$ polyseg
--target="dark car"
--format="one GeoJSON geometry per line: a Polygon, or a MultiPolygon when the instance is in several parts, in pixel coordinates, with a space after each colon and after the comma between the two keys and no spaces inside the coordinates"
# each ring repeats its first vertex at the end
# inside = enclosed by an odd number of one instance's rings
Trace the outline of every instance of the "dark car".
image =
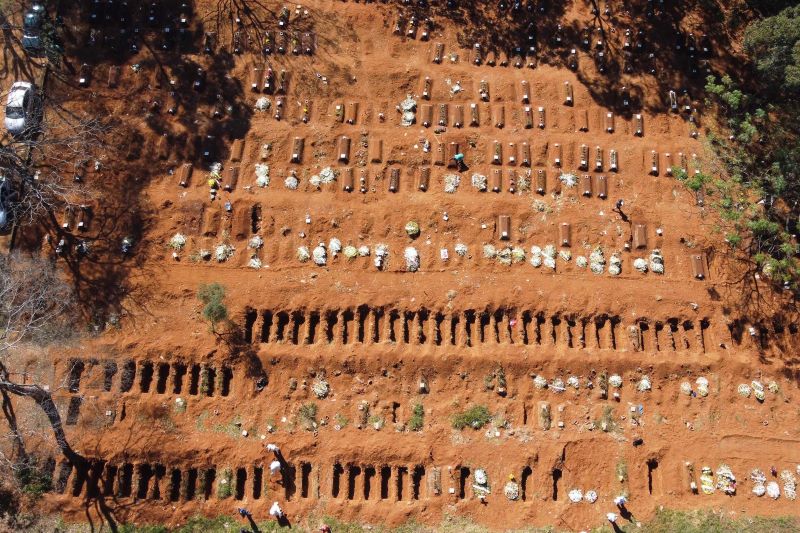
{"type": "Polygon", "coordinates": [[[23,47],[26,51],[37,51],[42,49],[42,42],[41,35],[45,14],[44,5],[35,2],[28,11],[24,14],[23,21],[23,34],[21,42],[23,47]]]}
{"type": "Polygon", "coordinates": [[[13,217],[14,203],[16,199],[16,194],[10,180],[4,177],[0,177],[0,234],[6,234],[11,231],[13,224],[13,217]]]}

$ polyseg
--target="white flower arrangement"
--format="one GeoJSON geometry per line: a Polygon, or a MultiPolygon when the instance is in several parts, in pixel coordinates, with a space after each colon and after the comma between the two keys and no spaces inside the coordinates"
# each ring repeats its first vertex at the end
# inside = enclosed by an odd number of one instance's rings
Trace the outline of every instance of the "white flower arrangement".
{"type": "Polygon", "coordinates": [[[419,269],[420,265],[420,261],[418,251],[413,247],[407,247],[404,251],[404,258],[406,263],[406,267],[407,271],[411,272],[415,272],[419,269]]]}
{"type": "Polygon", "coordinates": [[[576,186],[578,179],[577,175],[568,171],[567,173],[562,173],[559,177],[560,180],[565,187],[572,188],[576,186]]]}
{"type": "Polygon", "coordinates": [[[476,173],[471,176],[472,186],[480,191],[487,191],[487,176],[476,173]]]}
{"type": "Polygon", "coordinates": [[[261,163],[255,164],[256,185],[262,188],[264,188],[268,186],[270,182],[270,169],[268,165],[261,163]]]}
{"type": "Polygon", "coordinates": [[[325,266],[327,262],[327,251],[323,243],[321,243],[313,249],[312,253],[312,257],[315,264],[319,266],[325,266]]]}
{"type": "Polygon", "coordinates": [[[255,250],[262,248],[264,241],[262,237],[258,235],[254,235],[249,241],[248,243],[248,247],[255,250]]]}
{"type": "Polygon", "coordinates": [[[444,192],[452,194],[456,192],[460,184],[460,176],[456,174],[448,174],[444,176],[444,192]]]}
{"type": "Polygon", "coordinates": [[[186,238],[182,233],[177,233],[170,239],[169,244],[170,248],[175,249],[173,250],[179,251],[185,246],[186,242],[186,238]]]}
{"type": "Polygon", "coordinates": [[[234,254],[234,249],[231,245],[223,243],[217,246],[214,253],[215,257],[218,262],[222,262],[227,260],[229,258],[234,254]]]}

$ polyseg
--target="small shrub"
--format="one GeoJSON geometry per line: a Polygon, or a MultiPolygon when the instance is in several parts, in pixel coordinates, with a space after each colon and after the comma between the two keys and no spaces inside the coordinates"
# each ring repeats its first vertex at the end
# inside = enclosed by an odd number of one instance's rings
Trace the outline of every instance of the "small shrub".
{"type": "Polygon", "coordinates": [[[349,419],[341,413],[337,413],[334,417],[335,422],[337,426],[341,429],[345,428],[349,423],[349,419]]]}
{"type": "Polygon", "coordinates": [[[491,415],[487,407],[482,405],[476,405],[463,412],[454,414],[451,421],[454,429],[460,430],[466,427],[470,427],[474,429],[480,429],[491,420],[491,415]]]}
{"type": "Polygon", "coordinates": [[[421,431],[424,425],[424,408],[422,404],[417,403],[413,406],[412,411],[412,415],[409,420],[408,425],[409,430],[414,431],[421,431]]]}
{"type": "Polygon", "coordinates": [[[228,311],[223,302],[225,295],[225,291],[224,287],[217,283],[201,285],[198,290],[197,297],[204,305],[202,312],[203,318],[209,322],[213,333],[216,333],[216,325],[228,319],[228,311]]]}
{"type": "Polygon", "coordinates": [[[45,493],[51,490],[52,486],[52,479],[50,475],[40,467],[40,465],[34,459],[30,459],[19,464],[16,472],[16,476],[23,493],[27,495],[32,499],[37,500],[45,493]]]}
{"type": "Polygon", "coordinates": [[[298,412],[298,416],[305,429],[312,432],[317,426],[317,404],[310,402],[301,406],[298,412]]]}

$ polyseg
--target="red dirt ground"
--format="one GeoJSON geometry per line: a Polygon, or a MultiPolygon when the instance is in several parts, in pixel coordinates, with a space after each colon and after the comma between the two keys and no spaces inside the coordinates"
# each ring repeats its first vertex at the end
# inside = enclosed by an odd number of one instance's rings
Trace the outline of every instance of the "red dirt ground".
{"type": "MultiPolygon", "coordinates": [[[[145,154],[135,165],[153,175],[140,193],[147,215],[136,251],[142,260],[128,272],[117,325],[90,342],[53,354],[54,368],[30,366],[30,374],[53,384],[66,415],[71,398],[82,397],[79,414],[67,427],[76,449],[96,463],[88,481],[74,470],[43,505],[79,522],[107,508],[116,521],[178,525],[196,513],[212,516],[246,506],[260,520],[277,499],[293,523],[325,514],[344,520],[395,525],[410,520],[437,525],[445,515],[464,516],[497,530],[541,524],[576,531],[599,525],[623,492],[636,519],[645,520],[658,508],[718,508],[747,515],[798,515],[795,501],[754,496],[749,475],[753,468],[794,471],[800,460],[796,370],[791,348],[798,338],[792,317],[775,323],[783,302],[761,285],[754,296],[717,230],[714,209],[698,205],[694,193],[666,172],[685,154],[689,170],[714,171],[714,162],[684,115],[668,112],[663,76],[627,75],[613,86],[634,86],[640,111],[624,114],[583,50],[578,74],[556,61],[531,67],[473,65],[464,27],[438,17],[429,41],[392,35],[399,10],[385,5],[320,1],[303,4],[309,15],[291,15],[289,29],[305,27],[317,35],[314,55],[269,55],[271,69],[289,73],[284,118],[275,121],[273,111],[252,111],[260,94],[249,90],[251,68],[264,65],[258,50],[232,57],[227,80],[241,114],[220,137],[224,145],[216,161],[239,168],[238,185],[209,202],[207,164],[182,143],[212,123],[209,102],[195,102],[173,117],[162,110],[142,120],[149,101],[166,99],[167,90],[153,88],[149,50],[126,60],[119,89],[109,89],[98,73],[89,89],[62,87],[78,103],[90,92],[113,115],[144,134],[145,154]],[[212,282],[223,284],[233,328],[214,336],[200,315],[197,287],[212,282]],[[739,482],[735,496],[692,494],[686,463],[692,462],[698,487],[701,466],[730,465],[739,482]],[[370,246],[370,257],[329,257],[327,267],[297,260],[297,249],[336,237],[343,245],[370,246]],[[452,430],[451,415],[479,403],[496,415],[485,429],[452,430]],[[437,143],[459,142],[469,169],[461,172],[436,164],[437,143]],[[571,251],[571,260],[556,259],[556,270],[530,265],[533,245],[571,251]],[[278,443],[291,466],[280,482],[269,478],[266,442],[278,443]],[[523,247],[526,260],[509,266],[483,256],[484,245],[523,247]],[[738,396],[737,385],[755,380],[778,385],[762,402],[738,396]],[[665,273],[638,273],[632,263],[657,249],[663,254],[665,273]],[[534,387],[537,374],[548,379],[578,377],[581,387],[562,392],[534,387]],[[409,94],[417,99],[417,124],[402,128],[396,107],[409,94]],[[476,468],[486,468],[492,492],[483,505],[470,489],[476,468]],[[490,189],[495,169],[503,176],[502,192],[479,192],[470,184],[473,173],[487,175],[490,189]],[[602,275],[576,265],[600,245],[606,261],[602,275]],[[708,397],[685,396],[679,386],[703,376],[710,382],[708,397]],[[603,397],[600,374],[622,376],[618,399],[603,397]],[[338,181],[316,188],[308,181],[326,165],[338,170],[338,181]],[[508,192],[508,175],[530,172],[531,191],[508,192]],[[522,486],[525,501],[508,501],[502,492],[511,473],[522,486]],[[566,495],[571,489],[597,490],[598,502],[572,504],[566,495]],[[318,407],[316,428],[305,428],[298,410],[311,401],[318,407]],[[199,258],[222,243],[236,249],[227,262],[199,258]],[[415,403],[424,405],[424,427],[417,433],[406,428],[415,403]],[[420,254],[420,271],[407,273],[402,253],[412,245],[420,254]],[[187,160],[195,164],[189,187],[179,187],[176,169],[187,160]],[[337,120],[336,105],[358,104],[353,125],[337,120]],[[234,472],[232,497],[217,497],[225,468],[234,472]],[[337,137],[352,138],[349,163],[338,162],[337,137]],[[270,165],[270,186],[256,187],[255,164],[270,165]],[[310,386],[323,375],[331,387],[326,399],[315,398],[310,386]],[[381,271],[374,266],[375,246],[388,244],[389,260],[381,271]],[[242,161],[228,162],[233,137],[244,138],[242,161]],[[500,215],[510,215],[510,241],[497,239],[500,215]],[[164,158],[149,149],[161,133],[170,133],[164,158]],[[546,430],[538,420],[541,401],[550,404],[553,420],[546,430]],[[167,242],[178,232],[187,238],[176,260],[167,242]],[[301,163],[291,163],[293,138],[305,139],[301,163]],[[444,175],[460,174],[458,192],[444,193],[444,175]],[[438,103],[449,105],[448,126],[437,131],[438,103]],[[638,224],[645,225],[642,249],[628,249],[638,224]],[[561,171],[578,174],[577,188],[558,184],[561,171]],[[490,379],[500,368],[508,381],[504,396],[490,379]],[[691,256],[700,255],[706,279],[695,279],[691,256]],[[84,362],[78,384],[68,387],[75,359],[84,362]],[[200,480],[210,468],[216,473],[206,499],[200,480]],[[423,105],[433,104],[433,127],[422,126],[423,105]],[[578,170],[581,145],[589,147],[589,170],[578,170]],[[559,224],[571,227],[569,248],[560,246],[559,224]],[[537,170],[546,171],[546,193],[535,193],[537,170]],[[613,252],[622,259],[620,276],[607,272],[613,252]],[[417,190],[421,169],[430,168],[430,188],[417,190]],[[491,164],[494,142],[503,143],[502,165],[491,164]],[[464,105],[465,127],[453,127],[456,105],[464,105]],[[522,142],[530,145],[531,167],[520,165],[522,142]],[[479,107],[479,127],[468,126],[471,103],[479,107]],[[283,187],[290,170],[300,179],[297,191],[283,187]],[[607,177],[608,198],[598,198],[598,176],[607,177]],[[399,169],[399,191],[389,192],[391,169],[399,169]],[[128,360],[136,367],[129,388],[122,377],[128,360]],[[403,229],[414,220],[422,231],[413,241],[403,229]],[[564,105],[564,82],[573,86],[574,105],[564,105]],[[355,191],[342,191],[347,170],[353,171],[355,191]],[[592,193],[584,196],[580,176],[592,175],[592,193]],[[445,60],[434,65],[436,43],[444,43],[445,60]],[[525,128],[524,106],[531,106],[535,127],[525,128]],[[609,171],[610,149],[618,152],[618,172],[609,171]],[[593,171],[597,146],[603,150],[602,171],[593,171]],[[614,132],[605,132],[605,115],[614,110],[614,132]],[[642,376],[651,379],[652,391],[636,391],[642,376]],[[489,102],[478,97],[481,81],[489,83],[489,102]],[[261,250],[247,248],[254,234],[264,238],[261,250]],[[522,80],[530,85],[530,103],[522,103],[522,80]],[[650,173],[652,151],[660,158],[657,176],[650,173]],[[426,76],[431,79],[430,101],[421,97],[426,76]],[[505,109],[505,127],[494,127],[499,108],[505,109]],[[545,108],[545,127],[536,127],[538,107],[545,108]],[[642,112],[643,136],[634,135],[638,112],[642,112]],[[377,140],[383,143],[378,163],[371,157],[377,140]],[[509,165],[509,142],[521,150],[509,165]],[[118,365],[104,384],[106,362],[118,365]],[[367,193],[358,192],[362,171],[366,174],[367,193]],[[457,242],[468,246],[463,258],[454,252],[457,242]],[[613,208],[621,198],[627,222],[613,208]],[[255,382],[264,375],[269,383],[259,392],[255,382]],[[456,81],[463,90],[453,96],[448,85],[456,81]],[[563,153],[560,167],[554,164],[559,144],[563,153]],[[247,266],[254,254],[262,268],[247,266]],[[589,130],[579,131],[585,113],[589,130]]],[[[564,26],[590,23],[589,6],[574,4],[563,15],[564,26]]],[[[613,47],[632,19],[621,13],[606,21],[616,27],[613,47]]],[[[268,27],[276,30],[279,5],[269,2],[268,27]]],[[[686,13],[684,30],[696,30],[697,13],[686,13]]],[[[218,46],[229,48],[230,33],[222,30],[218,46]]],[[[190,59],[208,65],[210,57],[198,54],[190,59]]]]}

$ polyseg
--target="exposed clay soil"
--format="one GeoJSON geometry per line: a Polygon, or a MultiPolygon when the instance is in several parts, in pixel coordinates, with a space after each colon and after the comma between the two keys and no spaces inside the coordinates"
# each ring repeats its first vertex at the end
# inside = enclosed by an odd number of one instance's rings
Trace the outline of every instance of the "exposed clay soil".
{"type": "MultiPolygon", "coordinates": [[[[397,6],[321,1],[303,4],[309,14],[290,15],[289,31],[314,33],[314,54],[272,54],[267,64],[289,77],[285,96],[250,91],[251,70],[265,65],[258,49],[233,56],[228,28],[218,35],[218,61],[204,54],[156,55],[186,95],[175,116],[167,114],[168,90],[155,88],[153,53],[147,49],[125,59],[118,89],[104,83],[109,62],[98,56],[90,89],[56,83],[55,90],[79,107],[95,103],[142,136],[123,138],[117,149],[142,148],[114,175],[112,160],[86,179],[138,182],[142,233],[122,279],[97,275],[84,288],[90,296],[122,295],[103,320],[117,323],[78,347],[53,351],[53,366],[30,363],[29,374],[58,388],[70,438],[94,466],[87,476],[69,469],[42,505],[78,522],[105,513],[119,522],[179,524],[196,513],[212,516],[246,507],[262,520],[274,499],[280,501],[291,522],[303,525],[309,516],[333,515],[343,520],[396,525],[408,520],[437,525],[445,515],[464,516],[498,530],[544,524],[575,531],[601,524],[616,495],[625,492],[636,519],[645,520],[659,508],[716,508],[749,515],[798,515],[796,502],[752,495],[751,469],[794,471],[800,461],[795,360],[790,354],[799,334],[790,317],[770,322],[784,304],[763,286],[755,296],[741,279],[742,269],[715,230],[715,211],[666,171],[672,166],[715,171],[686,114],[669,112],[666,95],[671,74],[600,75],[583,49],[577,74],[553,53],[533,67],[474,65],[470,21],[459,25],[439,16],[428,40],[393,35],[397,6]],[[698,486],[701,466],[729,465],[739,480],[736,496],[692,494],[686,461],[693,463],[698,486]],[[216,336],[200,316],[197,287],[212,282],[223,284],[232,325],[216,336]],[[348,259],[340,252],[323,267],[297,260],[298,246],[314,247],[335,237],[345,246],[370,246],[370,256],[348,259]],[[452,430],[451,415],[478,403],[489,407],[499,428],[452,430]],[[238,184],[209,201],[209,164],[218,161],[239,171],[238,184]],[[486,244],[524,248],[525,261],[509,265],[483,255],[486,244]],[[266,442],[278,443],[290,465],[280,480],[269,478],[266,442]],[[216,97],[190,88],[195,63],[208,68],[207,92],[220,91],[221,118],[211,118],[216,97]],[[570,261],[557,256],[555,269],[531,266],[531,246],[571,252],[570,261]],[[437,165],[437,150],[458,142],[467,170],[437,165]],[[736,395],[739,383],[777,383],[763,403],[736,395]],[[664,274],[638,272],[632,264],[657,249],[663,254],[664,274]],[[486,468],[492,492],[483,505],[470,489],[476,468],[486,468]],[[417,100],[417,122],[402,128],[396,106],[409,94],[417,100]],[[216,136],[215,156],[206,161],[191,141],[211,128],[216,136]],[[579,389],[536,389],[533,376],[579,380],[579,389]],[[703,376],[710,382],[708,397],[682,395],[680,385],[703,376]],[[575,263],[600,246],[606,262],[600,275],[575,263]],[[566,495],[574,488],[598,491],[598,502],[572,504],[566,495]],[[522,487],[522,501],[508,501],[502,491],[511,473],[522,487]],[[424,427],[417,433],[406,428],[415,403],[424,405],[424,427]],[[338,171],[337,181],[316,187],[309,180],[328,165],[338,171]],[[223,243],[236,250],[225,262],[199,257],[223,243]],[[298,411],[311,401],[317,406],[317,427],[306,427],[298,411]],[[403,253],[408,246],[419,251],[420,271],[407,273],[403,253]],[[623,387],[601,394],[601,374],[623,376],[623,387]],[[530,172],[531,190],[509,192],[510,179],[530,172]],[[323,375],[331,387],[327,398],[315,399],[310,386],[323,375]],[[195,165],[188,187],[178,186],[178,170],[185,161],[195,165]],[[257,163],[269,165],[270,184],[262,189],[255,184],[257,163]],[[225,469],[232,471],[232,497],[218,498],[225,469]],[[377,244],[388,245],[388,260],[380,271],[373,263],[377,244]],[[628,111],[620,104],[623,84],[633,88],[634,104],[628,111]],[[176,260],[168,243],[177,232],[187,239],[176,260]],[[339,137],[352,139],[348,162],[339,161],[339,137]],[[510,240],[499,239],[499,216],[510,216],[510,240]],[[443,192],[447,173],[461,176],[456,193],[443,192]],[[245,140],[241,161],[229,161],[236,138],[245,140]],[[418,222],[422,232],[412,240],[403,229],[408,221],[418,222]],[[300,163],[292,162],[294,138],[304,139],[300,163]],[[487,176],[488,192],[472,186],[473,173],[487,176]],[[553,418],[545,429],[538,413],[546,401],[553,418]],[[568,188],[557,176],[574,171],[578,185],[568,188]],[[440,104],[448,104],[447,126],[437,128],[440,104]],[[428,191],[418,190],[423,168],[431,171],[428,191]],[[621,258],[621,274],[609,274],[611,256],[621,258]],[[300,180],[296,191],[283,186],[291,171],[300,180]],[[573,104],[564,105],[564,82],[573,87],[573,104]],[[253,110],[262,95],[271,101],[270,111],[253,110]],[[421,125],[426,105],[432,105],[433,125],[421,125]],[[546,173],[545,191],[536,194],[538,170],[546,173]],[[470,104],[477,104],[479,125],[470,127],[470,104]],[[588,170],[580,169],[581,145],[588,147],[588,170]],[[650,377],[652,391],[636,391],[642,376],[650,377]],[[388,191],[393,170],[400,172],[397,192],[388,191]],[[495,143],[502,143],[501,164],[492,164],[495,143]],[[444,44],[443,62],[435,65],[436,43],[444,44]],[[355,191],[343,191],[347,173],[352,172],[355,191]],[[247,248],[255,234],[263,238],[262,249],[247,248]],[[454,127],[458,106],[463,106],[464,126],[454,127]],[[501,173],[500,192],[491,191],[495,171],[501,173]],[[569,243],[562,243],[561,223],[569,223],[569,243]],[[691,256],[697,256],[704,278],[697,279],[691,256]],[[522,165],[524,142],[530,149],[530,166],[522,165]],[[280,120],[273,118],[279,97],[285,110],[280,120]],[[530,106],[534,127],[526,128],[525,106],[530,106]],[[599,198],[601,176],[607,181],[607,198],[599,198]],[[489,86],[488,102],[479,97],[482,81],[489,86]],[[503,394],[496,376],[501,368],[507,383],[503,394]],[[610,170],[612,149],[618,156],[618,171],[610,170]],[[613,113],[613,131],[607,132],[607,113],[613,113]],[[455,252],[457,242],[467,246],[464,257],[455,252]],[[597,146],[604,161],[595,171],[597,146]],[[421,96],[430,77],[430,98],[421,96]],[[201,482],[212,469],[213,483],[201,482]]],[[[105,213],[101,197],[87,235],[112,242],[122,234],[105,213]]],[[[588,5],[576,4],[559,14],[566,28],[581,28],[592,20],[588,5]]],[[[604,20],[615,52],[632,18],[621,13],[604,20]]],[[[699,33],[698,13],[685,13],[684,30],[699,33]]],[[[539,39],[545,51],[555,19],[542,23],[539,39]]],[[[276,32],[278,4],[270,2],[266,26],[276,32]]],[[[23,242],[52,254],[39,235],[23,242]]],[[[194,8],[197,21],[216,2],[204,2],[194,8]]],[[[102,272],[103,262],[83,262],[89,273],[102,272]]]]}

